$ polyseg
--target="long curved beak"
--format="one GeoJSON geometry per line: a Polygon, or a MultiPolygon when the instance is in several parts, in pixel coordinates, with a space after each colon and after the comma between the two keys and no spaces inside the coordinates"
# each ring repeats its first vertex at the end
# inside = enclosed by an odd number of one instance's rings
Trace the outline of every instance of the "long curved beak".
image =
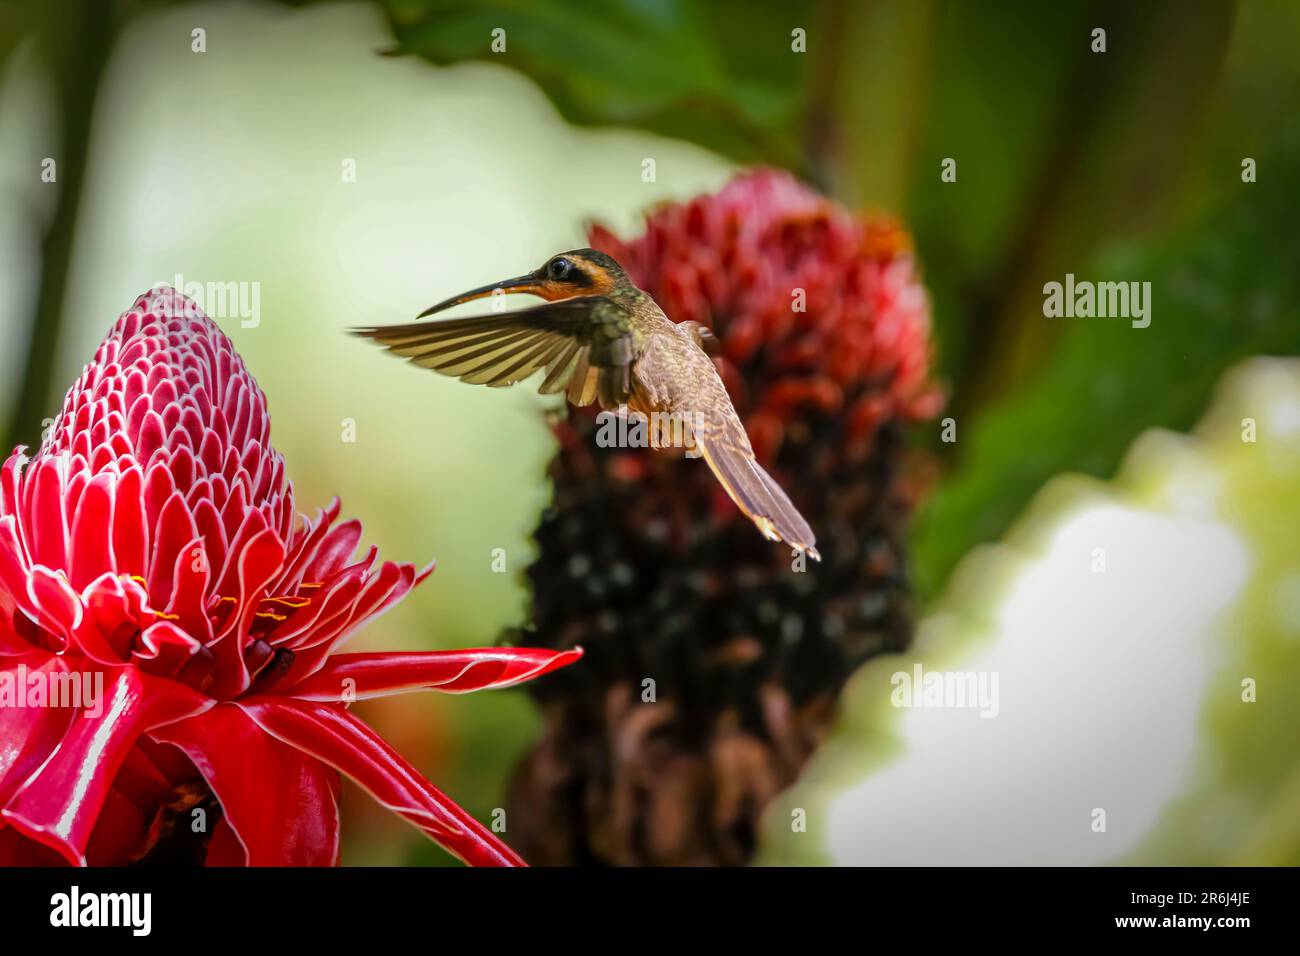
{"type": "Polygon", "coordinates": [[[419,314],[418,318],[423,318],[460,304],[489,296],[500,290],[503,294],[516,293],[528,293],[541,295],[542,281],[534,274],[530,273],[477,288],[437,303],[419,314]]]}

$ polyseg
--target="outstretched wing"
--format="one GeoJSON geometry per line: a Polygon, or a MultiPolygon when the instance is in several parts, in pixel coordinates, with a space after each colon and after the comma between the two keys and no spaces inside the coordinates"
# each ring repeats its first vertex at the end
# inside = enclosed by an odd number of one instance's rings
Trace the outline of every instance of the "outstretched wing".
{"type": "Polygon", "coordinates": [[[633,338],[627,312],[604,296],[585,296],[547,303],[515,312],[469,318],[354,329],[355,334],[371,339],[417,365],[476,384],[498,387],[516,384],[544,368],[547,372],[538,390],[546,395],[566,391],[570,402],[585,406],[597,398],[607,407],[618,407],[631,393],[630,368],[633,357],[633,338]]]}

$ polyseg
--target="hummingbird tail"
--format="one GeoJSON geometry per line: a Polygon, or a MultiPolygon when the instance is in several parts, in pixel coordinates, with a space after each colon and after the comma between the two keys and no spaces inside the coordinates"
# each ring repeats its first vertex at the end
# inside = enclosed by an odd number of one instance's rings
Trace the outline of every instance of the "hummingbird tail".
{"type": "Polygon", "coordinates": [[[695,443],[724,489],[742,511],[768,539],[784,541],[815,560],[820,560],[812,530],[781,487],[757,462],[752,456],[719,441],[709,441],[697,435],[695,443]]]}

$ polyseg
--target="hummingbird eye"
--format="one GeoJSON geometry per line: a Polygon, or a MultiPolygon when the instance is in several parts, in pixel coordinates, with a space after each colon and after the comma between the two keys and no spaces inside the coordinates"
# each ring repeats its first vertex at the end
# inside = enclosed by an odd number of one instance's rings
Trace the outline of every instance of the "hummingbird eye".
{"type": "Polygon", "coordinates": [[[564,258],[560,257],[551,261],[548,267],[548,273],[550,278],[557,281],[565,281],[572,277],[573,267],[571,262],[564,258]]]}

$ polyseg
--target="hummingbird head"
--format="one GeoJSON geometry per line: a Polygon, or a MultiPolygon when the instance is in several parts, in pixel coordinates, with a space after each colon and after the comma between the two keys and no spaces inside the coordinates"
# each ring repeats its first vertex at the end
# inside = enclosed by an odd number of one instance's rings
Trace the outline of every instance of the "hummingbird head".
{"type": "Polygon", "coordinates": [[[529,273],[474,289],[443,301],[427,309],[417,317],[422,318],[457,305],[496,294],[528,293],[552,302],[576,297],[605,295],[631,285],[631,281],[616,260],[606,254],[590,248],[583,248],[554,255],[537,269],[529,273]]]}

